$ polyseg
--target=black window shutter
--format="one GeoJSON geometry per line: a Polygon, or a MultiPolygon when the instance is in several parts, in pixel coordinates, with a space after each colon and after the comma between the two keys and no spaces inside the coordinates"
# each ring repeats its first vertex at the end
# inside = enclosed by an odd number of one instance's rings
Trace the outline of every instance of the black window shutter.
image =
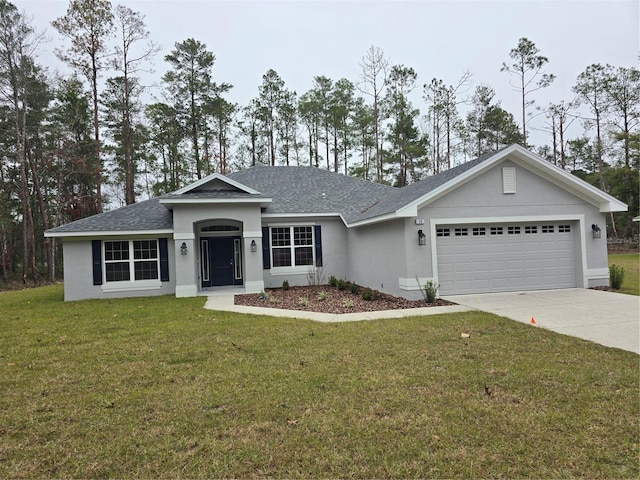
{"type": "Polygon", "coordinates": [[[316,263],[316,267],[323,267],[322,247],[321,230],[321,225],[315,225],[314,228],[315,245],[316,263]]]}
{"type": "Polygon", "coordinates": [[[99,240],[92,240],[92,254],[93,276],[93,285],[102,285],[102,268],[101,249],[102,242],[99,240]]]}
{"type": "Polygon", "coordinates": [[[168,243],[167,238],[160,238],[159,241],[160,267],[160,281],[169,281],[169,271],[168,248],[168,243]]]}
{"type": "Polygon", "coordinates": [[[262,243],[263,265],[263,269],[267,270],[270,269],[270,248],[269,227],[262,227],[262,243]]]}

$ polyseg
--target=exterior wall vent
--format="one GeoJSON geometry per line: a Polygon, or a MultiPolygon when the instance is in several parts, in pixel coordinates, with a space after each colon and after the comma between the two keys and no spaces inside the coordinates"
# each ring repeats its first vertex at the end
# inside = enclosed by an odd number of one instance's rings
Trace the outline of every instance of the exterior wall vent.
{"type": "Polygon", "coordinates": [[[503,194],[516,194],[516,171],[515,167],[502,167],[503,189],[503,194]]]}

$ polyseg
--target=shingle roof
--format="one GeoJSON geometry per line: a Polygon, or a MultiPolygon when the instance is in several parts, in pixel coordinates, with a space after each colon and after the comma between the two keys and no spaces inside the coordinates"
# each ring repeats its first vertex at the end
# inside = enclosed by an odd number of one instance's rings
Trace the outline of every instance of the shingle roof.
{"type": "Polygon", "coordinates": [[[283,214],[291,213],[302,214],[342,214],[348,223],[356,219],[365,211],[382,202],[395,192],[395,188],[313,167],[301,166],[258,166],[230,174],[231,179],[270,196],[273,200],[264,213],[283,214]]]}
{"type": "Polygon", "coordinates": [[[396,188],[392,195],[373,208],[359,216],[355,221],[360,221],[391,213],[416,200],[448,182],[481,163],[492,157],[501,150],[488,153],[470,161],[425,179],[401,188],[396,188]]]}
{"type": "Polygon", "coordinates": [[[172,212],[159,203],[160,197],[122,207],[118,209],[95,215],[47,230],[48,233],[66,233],[89,232],[161,230],[173,228],[173,219],[172,212]]]}
{"type": "Polygon", "coordinates": [[[263,212],[270,214],[340,214],[348,224],[392,213],[416,200],[490,158],[498,152],[492,152],[476,159],[426,179],[401,188],[397,188],[313,167],[291,166],[258,166],[230,174],[227,177],[260,193],[250,194],[245,192],[222,190],[212,191],[198,190],[180,194],[172,193],[49,229],[47,233],[62,233],[160,230],[173,228],[173,219],[171,210],[160,203],[160,199],[190,199],[229,199],[238,198],[273,199],[263,212]]]}

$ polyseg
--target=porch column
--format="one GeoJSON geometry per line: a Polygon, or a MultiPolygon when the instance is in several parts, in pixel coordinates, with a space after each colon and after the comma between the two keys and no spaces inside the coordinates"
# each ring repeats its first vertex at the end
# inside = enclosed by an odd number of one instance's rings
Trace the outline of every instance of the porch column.
{"type": "Polygon", "coordinates": [[[176,265],[175,264],[176,276],[176,297],[192,297],[197,296],[198,292],[197,277],[198,279],[198,251],[194,232],[186,232],[184,233],[174,233],[174,242],[176,265]]]}

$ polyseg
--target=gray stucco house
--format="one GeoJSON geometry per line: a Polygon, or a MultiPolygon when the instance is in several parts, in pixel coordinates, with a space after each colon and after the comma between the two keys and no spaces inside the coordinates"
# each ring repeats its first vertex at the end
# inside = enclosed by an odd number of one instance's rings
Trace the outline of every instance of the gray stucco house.
{"type": "Polygon", "coordinates": [[[218,288],[234,287],[240,292],[258,292],[267,287],[281,286],[284,279],[292,285],[307,285],[309,274],[331,275],[398,296],[420,298],[419,284],[431,279],[440,284],[440,295],[608,285],[606,214],[628,210],[625,204],[517,145],[513,145],[400,189],[310,167],[255,167],[225,176],[215,174],[169,194],[50,229],[44,235],[63,239],[65,300],[174,294],[178,297],[196,296],[218,288]]]}

